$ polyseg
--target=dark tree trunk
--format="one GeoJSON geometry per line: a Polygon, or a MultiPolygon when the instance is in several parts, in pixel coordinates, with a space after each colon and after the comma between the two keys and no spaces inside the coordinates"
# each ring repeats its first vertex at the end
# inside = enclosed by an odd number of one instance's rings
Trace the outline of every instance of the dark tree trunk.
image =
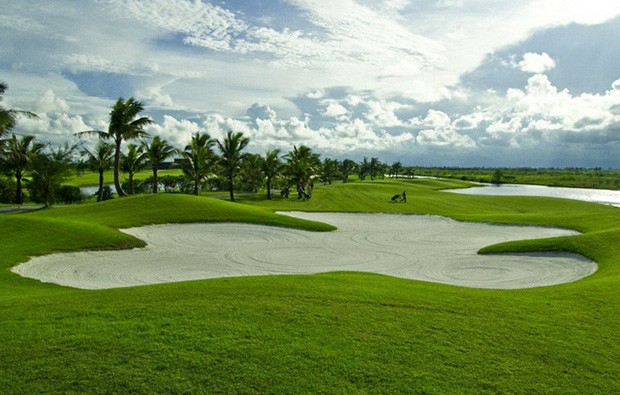
{"type": "Polygon", "coordinates": [[[22,176],[21,172],[17,172],[16,174],[15,172],[16,184],[16,204],[19,205],[23,204],[22,185],[22,176]]]}
{"type": "Polygon", "coordinates": [[[129,174],[129,193],[130,195],[134,195],[135,194],[134,179],[134,174],[135,173],[131,172],[129,174]]]}
{"type": "Polygon", "coordinates": [[[156,162],[153,166],[153,193],[156,194],[158,190],[158,165],[156,162]]]}
{"type": "Polygon", "coordinates": [[[121,153],[121,144],[122,140],[118,139],[116,142],[116,146],[114,162],[114,183],[117,193],[119,197],[124,197],[128,195],[123,191],[120,183],[119,176],[120,155],[121,153]]]}
{"type": "Polygon", "coordinates": [[[197,179],[195,180],[194,181],[194,189],[193,193],[194,195],[198,196],[198,194],[199,180],[197,179]]]}
{"type": "Polygon", "coordinates": [[[270,200],[271,198],[271,179],[269,176],[267,179],[267,199],[270,200]]]}
{"type": "Polygon", "coordinates": [[[98,197],[97,201],[100,202],[103,200],[103,196],[104,176],[104,170],[99,170],[99,186],[98,197]]]}
{"type": "Polygon", "coordinates": [[[229,172],[229,186],[230,200],[233,201],[234,201],[233,181],[233,176],[232,172],[229,172]]]}

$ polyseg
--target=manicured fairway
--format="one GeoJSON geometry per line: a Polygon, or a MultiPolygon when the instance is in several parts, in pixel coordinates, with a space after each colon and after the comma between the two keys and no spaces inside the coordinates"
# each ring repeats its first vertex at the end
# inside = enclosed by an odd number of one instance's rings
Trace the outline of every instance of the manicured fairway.
{"type": "Polygon", "coordinates": [[[31,255],[82,248],[114,248],[139,246],[140,241],[115,229],[152,223],[234,220],[316,230],[331,230],[328,226],[274,215],[268,210],[311,211],[395,212],[442,215],[466,221],[551,225],[580,230],[584,235],[533,241],[513,242],[486,248],[482,252],[559,250],[577,252],[599,262],[598,272],[578,282],[550,287],[505,291],[472,289],[359,273],[333,273],[305,276],[277,276],[230,278],[97,291],[75,290],[22,278],[6,270],[0,273],[0,329],[4,335],[0,352],[0,388],[7,393],[61,392],[66,393],[202,393],[206,392],[269,393],[576,393],[615,393],[620,387],[620,344],[617,333],[620,326],[620,209],[581,202],[543,198],[482,197],[448,194],[437,190],[466,185],[462,183],[432,180],[378,181],[317,187],[314,197],[308,202],[244,198],[237,204],[199,197],[160,194],[24,214],[0,215],[0,266],[7,269],[31,255]],[[389,204],[389,196],[408,189],[408,204],[389,204]]]}

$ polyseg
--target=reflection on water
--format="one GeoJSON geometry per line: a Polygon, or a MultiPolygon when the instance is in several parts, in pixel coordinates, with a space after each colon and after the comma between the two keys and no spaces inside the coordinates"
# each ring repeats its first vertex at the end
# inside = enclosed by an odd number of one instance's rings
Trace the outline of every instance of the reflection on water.
{"type": "MultiPolygon", "coordinates": [[[[81,187],[80,190],[82,193],[88,196],[92,196],[98,193],[99,187],[97,186],[90,186],[88,187],[81,187]]],[[[116,190],[114,184],[105,184],[110,187],[112,191],[112,193],[116,193],[116,190]]]]}
{"type": "Polygon", "coordinates": [[[620,207],[620,191],[611,190],[593,189],[558,187],[552,187],[532,185],[512,184],[502,184],[498,185],[490,184],[485,184],[485,186],[462,189],[444,190],[447,192],[471,195],[519,196],[532,196],[553,197],[579,200],[620,207]]]}

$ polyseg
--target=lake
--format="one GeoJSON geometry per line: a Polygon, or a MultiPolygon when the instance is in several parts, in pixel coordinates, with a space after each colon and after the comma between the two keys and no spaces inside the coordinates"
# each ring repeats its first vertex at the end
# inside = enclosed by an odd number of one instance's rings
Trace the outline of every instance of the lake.
{"type": "Polygon", "coordinates": [[[484,184],[484,186],[461,189],[444,190],[447,192],[471,195],[516,196],[531,196],[552,197],[579,200],[620,207],[620,191],[614,190],[594,189],[540,186],[536,185],[510,184],[484,184]]]}

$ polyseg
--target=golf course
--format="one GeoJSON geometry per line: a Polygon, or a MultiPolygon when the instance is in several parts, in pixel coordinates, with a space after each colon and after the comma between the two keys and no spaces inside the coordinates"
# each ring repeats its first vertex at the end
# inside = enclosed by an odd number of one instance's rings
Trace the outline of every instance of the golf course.
{"type": "MultiPolygon", "coordinates": [[[[138,195],[100,202],[1,215],[0,276],[0,328],[2,332],[0,392],[9,394],[42,393],[548,393],[616,393],[620,387],[620,344],[617,340],[620,318],[620,208],[585,202],[541,197],[483,196],[451,194],[441,190],[473,186],[466,181],[426,179],[388,180],[377,179],[317,186],[311,200],[275,197],[268,201],[262,193],[236,196],[235,202],[176,193],[138,195]],[[80,281],[98,281],[75,277],[64,286],[15,274],[24,263],[59,256],[52,266],[70,262],[69,256],[92,258],[104,255],[96,266],[121,264],[127,271],[126,260],[155,248],[162,243],[161,256],[179,242],[188,255],[227,250],[230,256],[206,255],[205,264],[230,259],[238,265],[235,273],[216,268],[207,276],[147,279],[135,274],[126,285],[107,274],[110,286],[80,286],[80,281]],[[576,261],[585,269],[578,275],[555,282],[501,288],[402,276],[402,266],[383,271],[368,265],[391,260],[380,254],[392,253],[401,262],[420,260],[426,265],[443,264],[441,249],[460,256],[454,245],[473,247],[472,266],[480,270],[477,259],[491,259],[497,269],[519,259],[541,260],[566,259],[552,265],[559,271],[576,261]],[[481,244],[465,242],[486,226],[491,228],[481,244]],[[432,239],[436,262],[429,262],[422,253],[432,239]],[[297,249],[285,259],[274,253],[293,243],[297,249]],[[407,189],[407,202],[391,202],[390,197],[407,189]],[[418,221],[415,237],[404,233],[410,221],[418,221]],[[255,271],[244,271],[249,260],[263,262],[255,271]],[[345,260],[331,271],[328,264],[334,256],[345,260]],[[448,225],[441,233],[432,226],[435,220],[448,225]],[[300,265],[324,263],[315,270],[300,269],[300,265]],[[280,262],[287,267],[276,270],[263,266],[280,262]],[[251,255],[258,250],[245,243],[262,246],[264,254],[251,255]],[[272,249],[263,239],[278,240],[272,249]],[[310,246],[325,245],[330,254],[310,246]],[[306,246],[300,239],[319,240],[306,246]]],[[[183,254],[167,256],[156,267],[182,265],[183,254]]],[[[152,257],[136,264],[144,274],[152,257]]]]}

